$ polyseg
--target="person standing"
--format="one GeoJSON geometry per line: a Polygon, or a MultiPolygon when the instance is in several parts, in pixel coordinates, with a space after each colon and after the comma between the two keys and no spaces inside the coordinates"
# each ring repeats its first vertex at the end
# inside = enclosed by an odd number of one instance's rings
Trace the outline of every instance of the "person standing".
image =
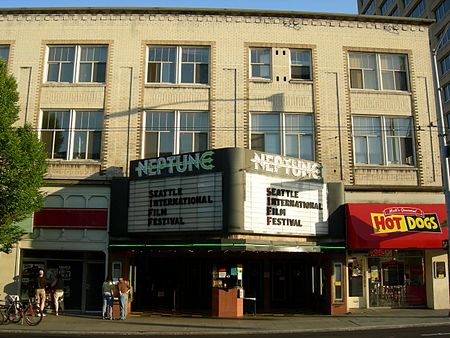
{"type": "Polygon", "coordinates": [[[119,293],[120,317],[121,320],[125,320],[127,315],[128,294],[130,289],[128,281],[124,280],[121,276],[119,279],[118,287],[119,293]]]}
{"type": "Polygon", "coordinates": [[[113,291],[114,285],[112,282],[112,278],[108,275],[102,286],[103,305],[102,308],[102,318],[104,319],[108,319],[108,317],[111,321],[113,318],[113,291]]]}
{"type": "Polygon", "coordinates": [[[61,315],[64,310],[63,300],[64,292],[64,281],[60,273],[58,273],[52,285],[54,288],[54,293],[53,295],[54,299],[55,313],[57,317],[59,314],[59,308],[61,304],[61,315]]]}
{"type": "Polygon", "coordinates": [[[36,285],[35,296],[42,313],[43,316],[45,316],[44,310],[46,298],[46,289],[45,291],[46,285],[46,280],[44,276],[44,272],[41,268],[38,273],[38,277],[36,279],[36,285]]]}

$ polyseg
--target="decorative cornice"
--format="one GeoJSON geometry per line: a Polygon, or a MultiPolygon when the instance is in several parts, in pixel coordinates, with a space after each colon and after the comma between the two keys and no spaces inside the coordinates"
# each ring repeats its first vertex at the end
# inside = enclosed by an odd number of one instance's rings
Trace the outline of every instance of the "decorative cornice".
{"type": "Polygon", "coordinates": [[[424,19],[381,17],[377,17],[337,14],[296,12],[231,10],[173,9],[140,9],[136,8],[128,9],[107,9],[97,8],[59,9],[55,8],[49,9],[0,9],[0,22],[8,21],[27,22],[34,21],[39,22],[60,21],[103,22],[109,21],[136,22],[173,22],[177,21],[198,22],[217,22],[235,24],[256,24],[279,25],[298,30],[305,26],[314,26],[340,28],[360,28],[380,30],[385,30],[395,33],[403,31],[425,31],[427,26],[431,26],[432,20],[424,19]]]}

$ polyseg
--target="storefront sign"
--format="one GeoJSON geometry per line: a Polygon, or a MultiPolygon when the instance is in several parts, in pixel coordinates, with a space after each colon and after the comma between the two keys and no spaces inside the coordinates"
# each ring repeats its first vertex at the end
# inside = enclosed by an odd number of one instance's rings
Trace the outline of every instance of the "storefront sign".
{"type": "Polygon", "coordinates": [[[164,157],[145,159],[131,162],[131,168],[130,177],[135,178],[151,177],[177,173],[179,174],[206,171],[211,171],[214,167],[213,163],[214,161],[214,151],[207,151],[197,153],[176,155],[164,157]]]}
{"type": "Polygon", "coordinates": [[[247,173],[246,178],[245,219],[245,230],[248,230],[260,233],[283,234],[304,234],[308,235],[327,234],[328,230],[327,218],[328,214],[326,199],[327,193],[326,187],[322,182],[292,180],[292,179],[276,177],[247,173]]]}
{"type": "Polygon", "coordinates": [[[383,210],[383,213],[371,213],[372,226],[376,234],[399,232],[441,232],[441,227],[438,219],[437,214],[425,214],[420,208],[408,207],[394,207],[383,210]]]}
{"type": "Polygon", "coordinates": [[[446,220],[445,204],[418,204],[398,205],[376,204],[347,204],[346,209],[348,223],[347,224],[347,241],[349,249],[380,249],[384,248],[389,249],[412,248],[442,248],[442,240],[447,239],[447,227],[442,227],[442,223],[446,220]]]}
{"type": "Polygon", "coordinates": [[[254,156],[251,160],[254,164],[254,170],[268,173],[283,174],[285,175],[303,179],[321,179],[321,166],[316,162],[298,159],[271,154],[254,152],[254,156]]]}
{"type": "Polygon", "coordinates": [[[181,177],[183,176],[146,180],[130,181],[130,198],[128,231],[133,232],[187,231],[222,230],[222,176],[218,173],[181,177]]]}

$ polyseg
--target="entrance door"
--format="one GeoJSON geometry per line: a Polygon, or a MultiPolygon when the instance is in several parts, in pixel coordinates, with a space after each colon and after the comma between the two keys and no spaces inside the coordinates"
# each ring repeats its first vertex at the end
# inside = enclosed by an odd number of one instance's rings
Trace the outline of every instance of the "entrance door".
{"type": "Polygon", "coordinates": [[[285,306],[286,296],[286,285],[287,279],[286,262],[273,262],[272,267],[272,301],[274,306],[281,306],[279,305],[285,306]]]}
{"type": "Polygon", "coordinates": [[[365,287],[365,280],[364,275],[366,258],[362,256],[354,256],[348,259],[348,269],[349,299],[348,297],[349,308],[366,308],[365,287]]]}
{"type": "Polygon", "coordinates": [[[102,305],[101,293],[101,289],[103,281],[103,272],[105,268],[103,263],[86,263],[86,306],[85,311],[100,311],[102,305]]]}

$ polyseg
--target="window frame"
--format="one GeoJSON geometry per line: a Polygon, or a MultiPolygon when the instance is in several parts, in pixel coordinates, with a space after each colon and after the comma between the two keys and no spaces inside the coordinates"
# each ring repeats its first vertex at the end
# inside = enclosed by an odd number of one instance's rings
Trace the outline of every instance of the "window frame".
{"type": "MultiPolygon", "coordinates": [[[[149,158],[165,156],[169,156],[182,153],[181,151],[182,147],[182,136],[191,135],[192,146],[190,151],[183,152],[196,152],[205,150],[209,147],[210,129],[210,117],[208,111],[176,110],[145,110],[143,116],[143,131],[141,156],[144,158],[149,158]],[[150,126],[148,123],[149,115],[154,113],[159,116],[172,114],[173,116],[172,120],[173,126],[166,123],[164,128],[159,124],[150,126]],[[199,114],[200,119],[206,119],[206,123],[204,125],[196,126],[183,127],[182,118],[186,117],[190,114],[199,114]],[[173,134],[168,136],[171,138],[171,143],[172,151],[161,154],[161,134],[166,132],[172,133],[173,134]],[[147,149],[147,137],[152,133],[156,133],[157,135],[156,155],[150,155],[155,151],[147,149]],[[204,140],[205,146],[203,147],[197,147],[196,139],[199,135],[203,135],[206,139],[204,140]]],[[[200,120],[200,124],[205,121],[200,120]]]]}
{"type": "Polygon", "coordinates": [[[376,4],[377,0],[371,0],[370,4],[369,4],[363,12],[362,14],[367,15],[373,15],[375,14],[376,4]]]}
{"type": "Polygon", "coordinates": [[[109,53],[109,44],[46,44],[46,59],[44,73],[45,74],[44,83],[49,84],[97,84],[102,85],[107,82],[107,72],[109,53]],[[70,62],[66,60],[50,60],[51,48],[73,48],[73,60],[70,62]],[[98,48],[105,49],[105,60],[82,60],[82,51],[86,48],[98,48]],[[70,81],[61,81],[61,64],[69,64],[69,63],[73,64],[71,72],[72,77],[70,81]],[[90,64],[92,65],[90,81],[82,81],[80,78],[80,70],[84,64],[90,64]],[[102,81],[94,81],[94,64],[97,65],[104,64],[104,75],[102,81]],[[56,81],[49,80],[50,70],[50,65],[54,64],[59,64],[58,71],[58,77],[56,81]]]}
{"type": "MultiPolygon", "coordinates": [[[[273,72],[272,67],[273,62],[272,57],[272,48],[270,47],[250,47],[249,50],[249,63],[250,67],[249,72],[249,76],[251,80],[262,81],[271,81],[272,79],[273,72]],[[267,51],[269,59],[268,58],[268,63],[260,62],[252,62],[252,52],[254,51],[267,51]],[[263,76],[254,76],[254,67],[268,67],[269,71],[269,73],[267,77],[263,76]]],[[[257,58],[260,59],[260,57],[257,58]]]]}
{"type": "Polygon", "coordinates": [[[424,0],[420,0],[408,15],[408,17],[419,18],[422,16],[426,9],[426,4],[425,6],[424,0]]]}
{"type": "Polygon", "coordinates": [[[450,54],[447,54],[446,56],[442,58],[439,62],[440,66],[441,76],[445,75],[446,74],[450,71],[450,54]]]}
{"type": "Polygon", "coordinates": [[[102,150],[104,130],[104,110],[88,109],[41,109],[39,128],[39,137],[45,144],[44,134],[48,132],[52,132],[52,143],[49,153],[47,148],[49,148],[46,143],[46,151],[51,155],[47,157],[47,160],[78,161],[91,161],[100,162],[102,158],[102,150]],[[101,115],[100,128],[85,128],[77,126],[77,118],[79,113],[95,113],[101,115]],[[45,116],[47,114],[56,114],[58,113],[67,114],[67,124],[60,128],[44,128],[45,116]],[[75,158],[75,149],[76,133],[86,133],[85,144],[85,158],[75,158]],[[66,153],[64,157],[56,157],[57,149],[55,149],[55,132],[59,132],[67,135],[64,141],[66,150],[66,153]],[[97,150],[98,158],[89,156],[89,149],[99,140],[97,150]],[[90,138],[92,133],[96,133],[100,132],[100,136],[94,139],[90,138]]]}
{"type": "Polygon", "coordinates": [[[353,158],[354,164],[358,166],[379,166],[390,167],[399,166],[403,167],[414,168],[417,166],[416,152],[416,146],[415,142],[416,138],[414,131],[413,121],[412,117],[404,116],[366,115],[361,115],[357,114],[352,116],[352,126],[353,158]],[[374,119],[379,120],[379,129],[375,130],[377,134],[373,134],[368,133],[365,135],[357,133],[355,118],[374,119]],[[398,134],[392,135],[388,135],[389,131],[396,131],[389,128],[387,121],[408,120],[411,126],[409,129],[411,136],[406,136],[398,134]],[[380,157],[380,163],[371,162],[371,157],[369,137],[378,138],[380,157]],[[365,156],[366,160],[365,162],[357,162],[356,146],[358,142],[356,142],[356,138],[366,138],[365,146],[366,148],[365,156]],[[402,139],[409,139],[412,154],[411,156],[407,156],[402,153],[402,139]],[[390,154],[393,148],[401,151],[395,156],[400,163],[390,161],[390,154]],[[395,147],[389,147],[391,139],[395,142],[395,147]],[[411,157],[411,163],[408,163],[408,158],[411,157]]]}
{"type": "Polygon", "coordinates": [[[386,15],[389,11],[389,10],[392,6],[394,2],[393,0],[385,0],[380,7],[380,11],[381,15],[386,15]]]}
{"type": "Polygon", "coordinates": [[[390,92],[400,92],[409,93],[411,89],[409,69],[409,59],[407,54],[393,53],[385,53],[365,51],[349,51],[348,53],[349,85],[351,90],[377,91],[390,92]],[[359,67],[353,66],[351,61],[352,55],[361,55],[374,56],[375,63],[374,68],[369,68],[362,66],[359,67]],[[381,67],[383,66],[382,57],[398,57],[404,65],[405,69],[385,68],[381,67]],[[365,79],[365,74],[368,70],[375,74],[375,79],[376,88],[369,88],[365,79]],[[386,78],[385,73],[392,73],[392,76],[394,87],[393,89],[385,89],[384,82],[386,78]],[[352,74],[357,74],[357,70],[361,72],[362,87],[353,87],[354,79],[352,74]],[[405,85],[405,89],[402,89],[401,82],[397,76],[399,74],[404,74],[405,85]]]}
{"type": "Polygon", "coordinates": [[[8,64],[10,52],[11,48],[10,45],[6,44],[0,44],[0,60],[2,60],[7,64],[8,64]],[[2,55],[1,50],[6,50],[6,58],[3,58],[2,55]]]}
{"type": "MultiPolygon", "coordinates": [[[[146,50],[145,83],[147,85],[181,85],[204,86],[209,86],[211,81],[211,45],[169,45],[147,44],[146,50]],[[158,49],[174,49],[175,57],[173,62],[166,60],[150,60],[151,52],[151,48],[158,49]],[[207,62],[199,60],[189,61],[183,61],[183,51],[191,49],[200,50],[202,49],[207,51],[207,62]],[[193,82],[183,82],[182,74],[183,74],[183,65],[193,65],[193,82]],[[150,64],[160,64],[159,75],[159,81],[150,81],[150,64]],[[168,81],[164,81],[163,76],[163,67],[168,64],[172,64],[174,73],[173,75],[173,80],[168,81]],[[207,74],[206,72],[207,82],[201,82],[197,79],[203,77],[198,75],[198,69],[205,64],[207,65],[207,74]]],[[[171,75],[169,79],[172,79],[171,75]]]]}
{"type": "Polygon", "coordinates": [[[436,23],[440,22],[446,15],[447,13],[450,9],[450,4],[449,0],[444,0],[439,3],[438,7],[437,5],[434,11],[436,23]]]}
{"type": "Polygon", "coordinates": [[[315,157],[315,147],[314,116],[312,113],[270,112],[255,112],[250,113],[250,149],[256,149],[257,151],[277,153],[282,156],[288,156],[313,161],[315,157]],[[254,126],[254,119],[257,116],[264,116],[277,118],[279,125],[275,126],[273,130],[260,130],[260,128],[254,126]],[[308,125],[303,125],[294,130],[290,130],[287,124],[287,117],[308,118],[312,124],[308,125]],[[297,136],[297,156],[288,155],[288,149],[289,145],[288,138],[290,136],[297,136]],[[277,143],[277,151],[275,152],[265,146],[266,142],[265,141],[266,135],[278,138],[277,143]],[[309,154],[302,156],[302,147],[301,142],[302,138],[306,139],[310,138],[309,154]],[[264,145],[263,149],[256,148],[253,141],[255,136],[260,136],[262,135],[264,139],[264,145]]]}
{"type": "Polygon", "coordinates": [[[442,96],[444,101],[442,102],[446,103],[450,101],[450,82],[447,82],[446,84],[442,86],[442,96]]]}
{"type": "Polygon", "coordinates": [[[290,58],[290,77],[291,81],[310,81],[313,79],[312,68],[312,51],[311,49],[303,48],[292,48],[289,50],[290,58]],[[294,51],[297,52],[305,53],[305,51],[308,55],[308,60],[305,64],[303,63],[295,63],[294,65],[292,57],[294,51]],[[306,78],[296,77],[294,78],[293,74],[295,73],[292,71],[294,67],[303,68],[308,68],[308,77],[306,78]]]}

